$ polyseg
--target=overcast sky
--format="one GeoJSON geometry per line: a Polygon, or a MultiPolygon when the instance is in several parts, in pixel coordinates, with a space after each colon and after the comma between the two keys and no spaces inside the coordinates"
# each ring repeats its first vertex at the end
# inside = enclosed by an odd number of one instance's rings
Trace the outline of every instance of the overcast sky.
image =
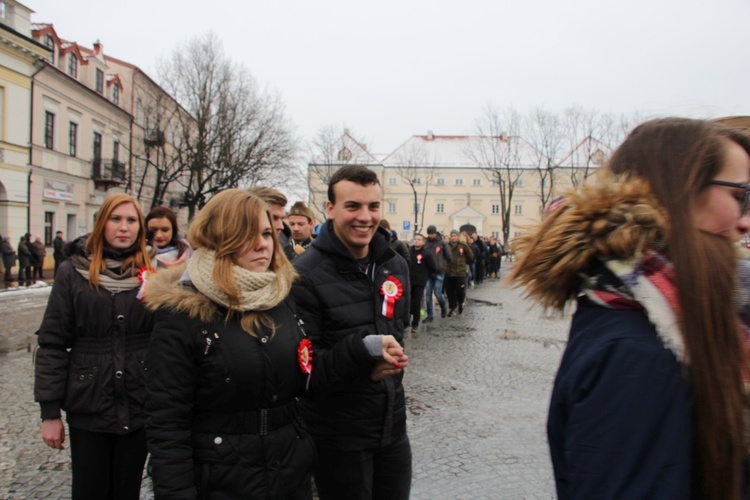
{"type": "Polygon", "coordinates": [[[608,112],[654,116],[675,115],[703,118],[750,113],[750,0],[430,0],[345,0],[131,0],[125,3],[108,0],[20,0],[34,11],[32,22],[53,22],[60,37],[91,47],[98,38],[106,54],[130,62],[156,78],[157,59],[169,56],[178,45],[200,34],[215,31],[231,59],[246,66],[262,85],[279,90],[298,135],[308,141],[323,124],[349,128],[375,152],[390,152],[411,136],[432,130],[436,135],[460,135],[472,133],[475,121],[489,103],[501,109],[511,105],[523,113],[538,105],[557,112],[573,104],[608,112]]]}

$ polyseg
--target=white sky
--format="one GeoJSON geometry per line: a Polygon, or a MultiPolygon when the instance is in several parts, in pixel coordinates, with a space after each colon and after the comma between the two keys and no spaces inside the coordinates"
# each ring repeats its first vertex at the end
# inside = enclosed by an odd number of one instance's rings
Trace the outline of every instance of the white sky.
{"type": "Polygon", "coordinates": [[[20,0],[34,11],[32,22],[52,22],[61,37],[90,47],[99,38],[107,54],[137,65],[156,79],[157,59],[168,57],[178,45],[211,29],[222,39],[229,58],[246,66],[261,84],[279,90],[299,136],[308,141],[323,124],[349,128],[376,153],[390,152],[413,134],[459,135],[472,133],[474,124],[488,103],[502,109],[511,104],[523,114],[537,105],[558,112],[572,103],[602,111],[630,114],[637,110],[642,116],[675,115],[703,118],[750,113],[750,0],[382,0],[365,2],[357,0],[127,0],[20,0]]]}

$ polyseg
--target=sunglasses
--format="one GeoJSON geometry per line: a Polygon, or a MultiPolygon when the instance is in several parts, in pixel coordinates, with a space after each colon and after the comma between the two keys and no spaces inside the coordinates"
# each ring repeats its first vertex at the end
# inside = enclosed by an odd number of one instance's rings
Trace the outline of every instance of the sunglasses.
{"type": "Polygon", "coordinates": [[[718,180],[713,180],[708,183],[715,185],[725,186],[745,190],[741,201],[740,202],[740,217],[746,215],[750,210],[750,184],[738,183],[731,182],[718,180]]]}

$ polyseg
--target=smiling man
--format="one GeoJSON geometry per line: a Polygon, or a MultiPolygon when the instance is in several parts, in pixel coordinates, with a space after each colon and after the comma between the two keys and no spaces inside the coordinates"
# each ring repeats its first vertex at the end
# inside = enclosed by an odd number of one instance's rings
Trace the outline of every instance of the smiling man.
{"type": "Polygon", "coordinates": [[[407,357],[403,355],[403,332],[409,321],[409,273],[407,263],[390,248],[388,231],[378,226],[381,216],[381,187],[376,173],[362,166],[345,166],[334,173],[328,186],[327,219],[309,249],[293,261],[301,277],[292,290],[305,328],[314,346],[314,364],[309,395],[302,403],[302,412],[317,446],[319,459],[315,479],[320,499],[368,500],[374,498],[405,499],[409,497],[411,478],[411,451],[406,429],[405,401],[402,380],[407,357]],[[355,367],[356,378],[339,376],[342,367],[355,367]],[[399,360],[392,365],[382,359],[381,348],[399,360]],[[393,347],[385,349],[387,339],[392,339],[393,347]]]}

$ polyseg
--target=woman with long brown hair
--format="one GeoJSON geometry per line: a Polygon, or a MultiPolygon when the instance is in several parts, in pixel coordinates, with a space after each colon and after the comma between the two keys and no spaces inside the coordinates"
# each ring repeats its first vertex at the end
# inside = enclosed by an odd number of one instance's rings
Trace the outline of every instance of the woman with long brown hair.
{"type": "Polygon", "coordinates": [[[650,121],[635,128],[591,184],[568,194],[538,227],[513,241],[519,260],[510,277],[545,307],[562,311],[577,300],[568,343],[557,374],[549,409],[548,436],[559,498],[740,498],[744,487],[742,473],[748,450],[743,434],[743,344],[746,327],[739,316],[738,270],[742,257],[736,244],[750,226],[750,139],[743,133],[715,123],[675,118],[650,121]]]}
{"type": "Polygon", "coordinates": [[[38,335],[39,348],[36,355],[35,400],[40,403],[43,441],[52,448],[62,449],[65,438],[65,427],[61,419],[61,409],[65,411],[70,434],[72,470],[72,499],[138,499],[144,462],[147,454],[145,430],[145,361],[153,323],[152,315],[137,298],[141,284],[140,273],[151,267],[154,252],[147,247],[144,217],[137,202],[127,194],[112,194],[104,201],[97,215],[93,230],[89,235],[69,243],[68,252],[71,256],[59,268],[38,335]]]}

